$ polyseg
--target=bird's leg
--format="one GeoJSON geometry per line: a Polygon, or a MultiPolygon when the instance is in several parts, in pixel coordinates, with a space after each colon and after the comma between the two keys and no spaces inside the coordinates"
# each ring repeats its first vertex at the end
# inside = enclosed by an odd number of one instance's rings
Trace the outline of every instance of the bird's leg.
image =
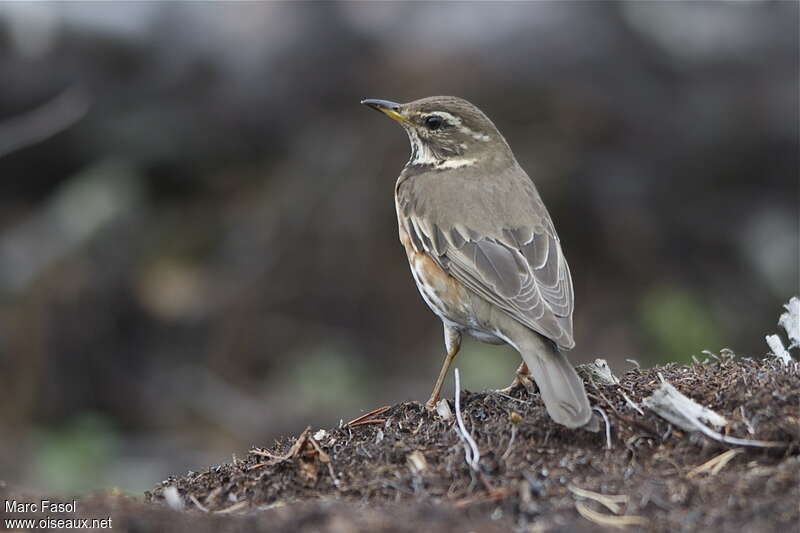
{"type": "Polygon", "coordinates": [[[510,393],[512,390],[521,385],[525,387],[526,389],[530,387],[531,383],[531,379],[529,377],[530,373],[526,363],[523,361],[518,368],[514,379],[510,385],[504,389],[497,391],[506,394],[510,393]]]}
{"type": "Polygon", "coordinates": [[[430,397],[425,405],[428,410],[433,410],[440,397],[440,393],[442,388],[450,366],[452,362],[458,353],[460,348],[461,338],[461,333],[457,330],[449,326],[445,325],[444,330],[447,353],[439,374],[430,397]]]}

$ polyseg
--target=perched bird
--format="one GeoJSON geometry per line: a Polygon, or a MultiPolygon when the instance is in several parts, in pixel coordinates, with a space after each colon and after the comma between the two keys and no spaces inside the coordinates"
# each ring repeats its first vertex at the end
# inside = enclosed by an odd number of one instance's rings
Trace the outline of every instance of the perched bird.
{"type": "Polygon", "coordinates": [[[411,156],[395,184],[395,198],[400,240],[404,247],[416,285],[425,302],[443,322],[447,355],[426,407],[434,408],[449,368],[460,347],[462,333],[491,344],[511,344],[523,358],[515,383],[533,376],[551,419],[570,428],[583,426],[591,419],[591,410],[582,381],[561,351],[574,347],[572,317],[574,300],[571,275],[552,221],[531,179],[518,163],[506,141],[489,118],[472,104],[458,97],[434,96],[403,104],[369,98],[361,102],[400,123],[410,138],[411,156]]]}

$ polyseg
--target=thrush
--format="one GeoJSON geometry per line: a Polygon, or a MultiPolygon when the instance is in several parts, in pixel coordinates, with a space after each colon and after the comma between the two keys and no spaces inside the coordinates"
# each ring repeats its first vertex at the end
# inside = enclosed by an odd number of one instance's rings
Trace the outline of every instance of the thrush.
{"type": "Polygon", "coordinates": [[[434,408],[450,365],[458,353],[464,333],[490,344],[510,344],[524,359],[515,382],[530,375],[536,383],[549,416],[556,422],[572,428],[586,425],[592,414],[582,382],[562,352],[574,347],[572,318],[574,299],[571,276],[553,222],[532,180],[520,166],[505,139],[488,117],[475,106],[461,98],[438,95],[404,104],[369,98],[361,102],[395,120],[404,128],[411,142],[411,156],[396,181],[395,198],[400,240],[404,247],[413,277],[423,299],[443,323],[446,355],[427,407],[434,408]]]}

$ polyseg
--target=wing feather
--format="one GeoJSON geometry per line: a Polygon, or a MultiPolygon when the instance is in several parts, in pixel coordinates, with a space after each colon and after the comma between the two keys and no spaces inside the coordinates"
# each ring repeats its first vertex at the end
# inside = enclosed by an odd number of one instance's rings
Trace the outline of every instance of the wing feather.
{"type": "Polygon", "coordinates": [[[447,272],[480,296],[499,307],[524,324],[557,343],[561,348],[568,349],[574,346],[572,334],[573,288],[569,269],[557,236],[545,210],[546,223],[522,225],[502,228],[492,236],[482,234],[476,230],[464,225],[441,227],[416,209],[416,202],[410,201],[398,206],[405,217],[405,227],[415,248],[428,254],[447,272]]]}

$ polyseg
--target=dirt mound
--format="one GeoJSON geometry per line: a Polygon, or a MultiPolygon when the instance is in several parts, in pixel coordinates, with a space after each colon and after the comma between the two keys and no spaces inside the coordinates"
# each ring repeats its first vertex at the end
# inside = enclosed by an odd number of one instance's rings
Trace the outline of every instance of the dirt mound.
{"type": "MultiPolygon", "coordinates": [[[[418,403],[403,403],[349,427],[303,435],[250,454],[247,458],[177,479],[171,478],[147,496],[150,501],[162,500],[166,487],[175,487],[185,506],[221,512],[326,500],[342,500],[372,506],[400,503],[437,505],[449,510],[475,510],[509,526],[575,527],[595,522],[645,524],[652,530],[674,531],[685,527],[766,531],[798,523],[800,494],[800,391],[797,366],[783,367],[774,360],[738,360],[728,355],[710,363],[683,367],[672,365],[644,371],[634,369],[621,376],[619,385],[589,384],[591,400],[605,412],[611,425],[610,450],[604,426],[596,433],[569,430],[550,421],[537,397],[520,388],[508,397],[497,393],[464,393],[461,398],[462,417],[480,452],[479,468],[475,472],[465,461],[465,446],[452,421],[428,412],[418,403]],[[733,449],[697,434],[686,434],[644,408],[638,407],[661,383],[659,375],[683,393],[728,419],[727,435],[786,444],[772,449],[742,447],[733,449]],[[608,500],[583,491],[615,496],[608,500]],[[717,457],[706,469],[697,468],[717,457]]],[[[417,507],[404,521],[425,519],[417,507]]]]}
{"type": "Polygon", "coordinates": [[[496,393],[461,393],[461,412],[465,426],[480,450],[475,469],[468,464],[469,446],[458,432],[451,401],[449,419],[427,411],[418,403],[403,403],[334,430],[311,430],[266,449],[254,449],[246,458],[164,481],[145,497],[148,503],[102,495],[83,503],[116,516],[115,529],[134,531],[160,530],[166,523],[171,531],[503,531],[533,527],[542,531],[590,531],[624,525],[656,531],[699,530],[774,531],[796,527],[800,516],[800,364],[782,365],[774,359],[752,360],[727,356],[690,366],[669,365],[648,370],[633,369],[619,377],[619,383],[601,385],[592,379],[587,387],[592,403],[598,408],[599,432],[575,431],[557,425],[548,418],[536,394],[520,388],[507,395],[496,393]],[[661,386],[662,380],[726,419],[722,435],[772,443],[773,447],[730,446],[696,433],[687,433],[656,415],[643,401],[661,386]]]}

